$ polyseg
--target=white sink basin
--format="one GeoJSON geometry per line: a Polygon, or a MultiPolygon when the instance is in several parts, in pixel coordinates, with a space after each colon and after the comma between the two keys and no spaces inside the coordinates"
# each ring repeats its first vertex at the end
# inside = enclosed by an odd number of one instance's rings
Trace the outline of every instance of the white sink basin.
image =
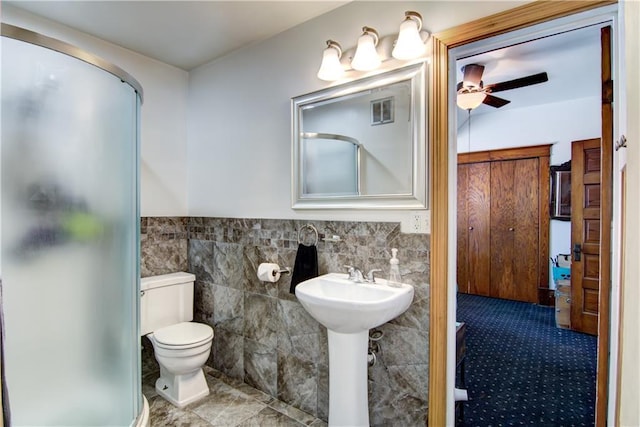
{"type": "Polygon", "coordinates": [[[385,323],[406,311],[412,302],[414,291],[413,286],[406,284],[396,287],[389,286],[387,280],[377,278],[375,284],[363,283],[355,283],[349,280],[347,274],[329,273],[303,282],[297,285],[295,289],[296,296],[306,310],[319,322],[330,330],[340,333],[355,333],[365,331],[385,323]]]}
{"type": "Polygon", "coordinates": [[[349,280],[347,274],[330,273],[302,282],[295,287],[295,294],[300,302],[310,315],[327,328],[329,356],[329,427],[347,426],[354,427],[368,427],[367,352],[369,330],[394,318],[406,311],[412,302],[414,291],[413,285],[402,284],[398,287],[391,287],[385,279],[376,279],[376,284],[362,283],[355,283],[349,280]]]}

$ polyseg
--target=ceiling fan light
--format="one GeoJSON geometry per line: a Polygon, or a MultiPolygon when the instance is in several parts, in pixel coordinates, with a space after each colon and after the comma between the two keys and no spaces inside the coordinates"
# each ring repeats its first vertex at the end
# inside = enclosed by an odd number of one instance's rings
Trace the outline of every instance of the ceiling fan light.
{"type": "Polygon", "coordinates": [[[342,77],[344,73],[344,68],[340,62],[340,58],[342,51],[339,43],[332,40],[327,40],[327,48],[324,49],[323,54],[322,62],[317,74],[318,78],[325,81],[335,81],[342,77]]]}
{"type": "Polygon", "coordinates": [[[483,92],[471,92],[469,93],[459,93],[457,96],[457,104],[459,108],[467,110],[471,110],[476,108],[482,104],[487,95],[483,92]]]}
{"type": "Polygon", "coordinates": [[[400,26],[400,29],[397,41],[391,55],[396,59],[405,60],[414,59],[424,54],[426,50],[426,46],[422,39],[420,32],[422,25],[421,16],[416,12],[405,12],[406,17],[400,26]]]}
{"type": "Polygon", "coordinates": [[[367,27],[363,27],[363,34],[359,37],[355,54],[351,64],[354,70],[367,71],[375,69],[381,65],[381,61],[376,48],[378,41],[378,34],[373,28],[367,27]]]}

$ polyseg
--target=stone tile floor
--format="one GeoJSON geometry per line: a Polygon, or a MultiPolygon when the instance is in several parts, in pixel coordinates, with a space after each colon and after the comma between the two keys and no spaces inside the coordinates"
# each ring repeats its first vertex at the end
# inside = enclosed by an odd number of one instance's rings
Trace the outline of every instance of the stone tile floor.
{"type": "Polygon", "coordinates": [[[238,380],[233,379],[216,370],[205,366],[204,370],[206,379],[210,389],[210,395],[203,399],[180,409],[165,400],[155,392],[155,381],[158,376],[157,372],[148,373],[143,378],[142,388],[150,407],[150,427],[157,427],[258,427],[299,427],[303,426],[318,427],[327,427],[326,422],[280,401],[238,380]]]}

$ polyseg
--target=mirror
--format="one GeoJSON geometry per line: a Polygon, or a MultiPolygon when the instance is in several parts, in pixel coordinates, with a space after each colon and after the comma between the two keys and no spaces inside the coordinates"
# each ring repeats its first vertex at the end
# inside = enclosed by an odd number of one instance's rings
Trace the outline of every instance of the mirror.
{"type": "Polygon", "coordinates": [[[419,209],[427,207],[426,146],[425,65],[422,63],[293,98],[292,103],[292,204],[294,209],[357,208],[419,209]]]}
{"type": "Polygon", "coordinates": [[[571,160],[558,166],[550,166],[551,176],[550,209],[550,218],[565,221],[571,221],[571,160]]]}

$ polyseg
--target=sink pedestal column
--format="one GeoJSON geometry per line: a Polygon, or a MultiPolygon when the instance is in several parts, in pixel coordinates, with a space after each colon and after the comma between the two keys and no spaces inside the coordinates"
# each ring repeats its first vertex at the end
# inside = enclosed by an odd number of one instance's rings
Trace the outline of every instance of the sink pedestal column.
{"type": "Polygon", "coordinates": [[[368,330],[349,334],[338,333],[328,329],[329,369],[329,427],[347,426],[354,427],[369,427],[368,400],[367,350],[368,342],[368,330]]]}

